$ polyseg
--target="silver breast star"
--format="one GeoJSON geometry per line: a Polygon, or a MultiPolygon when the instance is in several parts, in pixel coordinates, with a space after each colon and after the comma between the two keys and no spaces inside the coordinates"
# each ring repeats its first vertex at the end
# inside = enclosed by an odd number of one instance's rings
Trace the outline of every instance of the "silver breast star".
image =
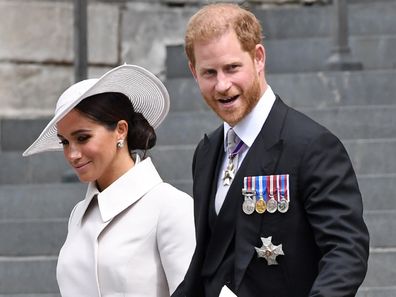
{"type": "Polygon", "coordinates": [[[284,255],[284,253],[282,249],[282,244],[278,245],[276,245],[272,244],[272,236],[266,238],[262,237],[261,238],[263,245],[259,248],[255,247],[256,253],[257,251],[258,257],[266,258],[268,266],[269,265],[276,265],[279,263],[276,261],[276,257],[280,255],[284,255]]]}

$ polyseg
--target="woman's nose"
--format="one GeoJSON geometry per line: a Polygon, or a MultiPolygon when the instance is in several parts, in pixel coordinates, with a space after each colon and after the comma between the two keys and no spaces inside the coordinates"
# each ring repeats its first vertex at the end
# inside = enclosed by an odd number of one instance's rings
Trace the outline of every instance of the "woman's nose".
{"type": "Polygon", "coordinates": [[[71,161],[73,161],[80,158],[81,156],[81,152],[78,148],[77,146],[73,145],[69,145],[69,149],[65,152],[66,158],[71,161]]]}

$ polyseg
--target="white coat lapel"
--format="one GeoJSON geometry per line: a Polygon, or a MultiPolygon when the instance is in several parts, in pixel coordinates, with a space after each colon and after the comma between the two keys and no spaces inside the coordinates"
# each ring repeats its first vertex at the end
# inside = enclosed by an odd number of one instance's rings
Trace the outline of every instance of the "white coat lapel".
{"type": "Polygon", "coordinates": [[[98,203],[102,219],[104,223],[108,222],[127,208],[143,197],[148,192],[154,187],[163,182],[151,161],[152,159],[148,158],[138,163],[131,169],[98,195],[98,203]]]}

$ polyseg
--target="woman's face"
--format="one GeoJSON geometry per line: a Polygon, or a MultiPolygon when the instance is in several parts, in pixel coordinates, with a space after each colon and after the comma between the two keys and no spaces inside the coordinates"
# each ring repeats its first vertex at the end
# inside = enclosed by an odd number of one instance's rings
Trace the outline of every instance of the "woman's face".
{"type": "Polygon", "coordinates": [[[64,155],[66,159],[75,171],[79,178],[83,182],[91,182],[96,181],[101,190],[105,188],[118,178],[121,174],[119,165],[119,149],[117,149],[117,140],[123,138],[120,134],[117,128],[113,131],[98,123],[89,118],[75,109],[73,109],[61,120],[57,123],[58,136],[63,146],[64,155]]]}

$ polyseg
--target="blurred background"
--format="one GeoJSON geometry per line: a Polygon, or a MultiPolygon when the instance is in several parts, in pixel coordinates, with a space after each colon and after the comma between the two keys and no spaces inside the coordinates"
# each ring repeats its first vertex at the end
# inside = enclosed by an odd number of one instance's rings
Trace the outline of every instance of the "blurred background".
{"type": "MultiPolygon", "coordinates": [[[[59,297],[55,276],[57,255],[66,235],[68,218],[73,205],[84,197],[86,185],[80,184],[63,159],[63,154],[51,152],[22,159],[21,154],[39,134],[51,117],[58,97],[72,83],[85,77],[98,77],[110,69],[123,63],[136,64],[147,68],[164,81],[171,95],[171,109],[168,117],[158,129],[158,145],[151,151],[153,160],[164,179],[191,194],[191,160],[195,146],[204,133],[213,130],[220,122],[204,103],[195,82],[190,75],[183,49],[183,36],[188,19],[202,4],[215,1],[193,0],[0,0],[0,297],[59,297]]],[[[254,0],[248,1],[230,1],[248,6],[262,22],[265,36],[267,80],[275,92],[291,106],[306,113],[338,135],[348,150],[356,171],[364,200],[364,214],[371,236],[370,258],[367,276],[359,292],[358,297],[396,297],[396,71],[396,0],[254,0]]]]}

